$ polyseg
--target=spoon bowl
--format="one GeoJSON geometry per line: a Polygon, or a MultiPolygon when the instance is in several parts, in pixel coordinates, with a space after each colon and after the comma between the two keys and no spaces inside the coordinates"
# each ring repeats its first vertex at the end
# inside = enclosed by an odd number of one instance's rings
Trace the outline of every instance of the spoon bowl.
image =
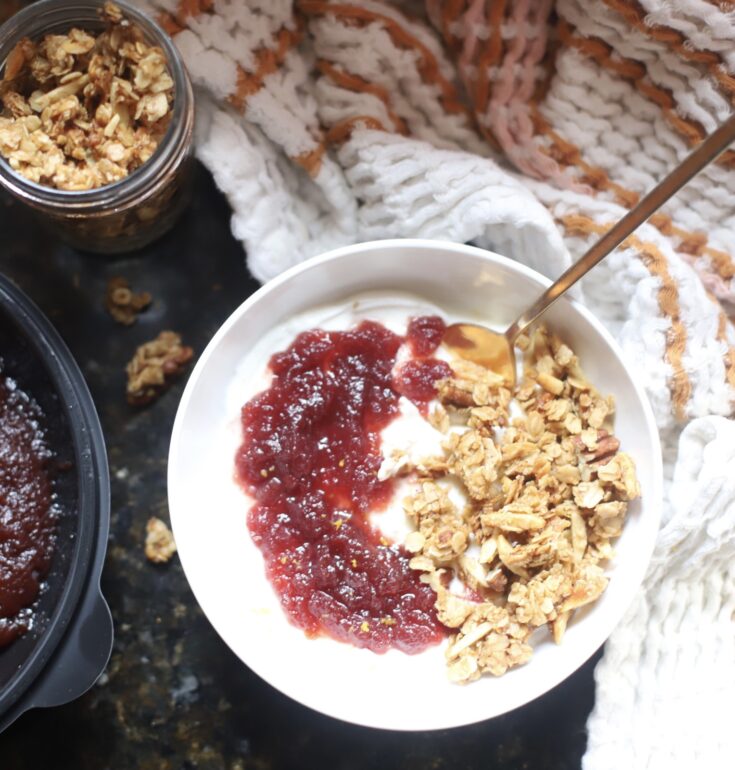
{"type": "Polygon", "coordinates": [[[505,333],[498,333],[480,325],[467,323],[456,323],[447,327],[442,341],[445,347],[452,351],[455,355],[490,369],[503,377],[508,383],[509,387],[514,387],[516,380],[516,363],[514,345],[508,338],[505,333]]]}

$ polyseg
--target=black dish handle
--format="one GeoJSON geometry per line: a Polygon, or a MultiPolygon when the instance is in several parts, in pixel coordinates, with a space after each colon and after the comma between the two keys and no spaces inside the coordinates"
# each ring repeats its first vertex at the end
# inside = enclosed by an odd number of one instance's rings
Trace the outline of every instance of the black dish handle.
{"type": "Polygon", "coordinates": [[[31,694],[27,708],[60,706],[74,700],[92,687],[102,673],[110,657],[113,639],[113,625],[110,610],[98,586],[92,584],[79,609],[77,617],[54,656],[48,670],[31,694]]]}
{"type": "Polygon", "coordinates": [[[93,579],[88,587],[85,595],[78,608],[76,615],[40,679],[12,710],[0,719],[0,733],[29,709],[59,706],[73,701],[92,687],[104,670],[110,658],[113,640],[113,624],[110,611],[98,584],[93,579]]]}

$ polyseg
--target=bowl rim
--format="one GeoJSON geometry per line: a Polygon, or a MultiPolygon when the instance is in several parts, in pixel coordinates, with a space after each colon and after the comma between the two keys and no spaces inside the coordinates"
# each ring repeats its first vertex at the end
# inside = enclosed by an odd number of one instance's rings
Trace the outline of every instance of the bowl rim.
{"type": "MultiPolygon", "coordinates": [[[[470,245],[429,239],[407,238],[368,241],[336,248],[310,258],[293,266],[262,286],[242,302],[217,330],[203,351],[189,377],[177,409],[169,447],[167,481],[169,509],[175,538],[177,525],[176,504],[172,497],[177,453],[187,411],[202,372],[222,340],[243,315],[282,285],[293,280],[305,272],[355,254],[387,249],[443,250],[478,257],[494,265],[500,265],[528,279],[542,290],[553,282],[547,277],[523,264],[492,251],[470,245]]],[[[557,680],[539,691],[531,698],[522,699],[491,715],[483,714],[469,720],[463,718],[440,725],[418,728],[358,722],[338,713],[338,708],[330,710],[310,704],[272,682],[267,672],[251,662],[244,661],[225,638],[221,637],[238,659],[259,677],[283,694],[303,706],[338,720],[371,728],[407,732],[452,729],[482,722],[512,711],[537,699],[563,682],[589,660],[597,650],[592,650],[557,680]]],[[[644,390],[631,374],[630,381],[645,416],[645,432],[653,447],[651,483],[653,492],[647,512],[648,518],[655,517],[657,533],[660,529],[663,505],[663,461],[659,433],[652,408],[644,390]]],[[[630,369],[620,347],[610,333],[588,308],[572,296],[566,295],[561,301],[567,301],[602,338],[610,351],[629,375],[630,369]]],[[[645,558],[641,560],[640,573],[626,605],[613,622],[607,624],[605,633],[600,642],[600,648],[620,623],[633,602],[648,569],[655,544],[652,536],[645,558]]],[[[179,549],[179,555],[187,581],[204,614],[219,634],[188,575],[189,554],[179,549]]]]}
{"type": "Polygon", "coordinates": [[[19,330],[37,354],[60,398],[60,404],[66,416],[74,449],[79,495],[76,512],[79,522],[76,540],[62,591],[34,648],[15,674],[0,691],[0,717],[20,708],[21,703],[41,678],[72,623],[87,586],[98,582],[105,550],[101,543],[106,543],[109,520],[109,478],[104,438],[92,397],[80,369],[61,336],[37,305],[4,275],[0,274],[0,309],[19,330]]]}

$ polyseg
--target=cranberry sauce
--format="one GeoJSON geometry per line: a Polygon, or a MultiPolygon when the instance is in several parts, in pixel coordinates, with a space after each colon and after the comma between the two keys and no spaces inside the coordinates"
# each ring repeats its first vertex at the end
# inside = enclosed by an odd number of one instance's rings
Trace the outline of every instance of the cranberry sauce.
{"type": "MultiPolygon", "coordinates": [[[[300,334],[288,349],[271,357],[273,379],[269,388],[249,401],[242,409],[243,442],[235,458],[238,477],[256,501],[247,519],[252,537],[264,555],[267,573],[290,619],[310,636],[323,634],[381,653],[392,647],[413,654],[440,640],[445,632],[434,611],[435,593],[408,567],[409,555],[399,546],[390,544],[369,524],[368,513],[385,508],[393,493],[393,482],[378,480],[377,473],[382,461],[380,433],[399,413],[400,389],[392,379],[398,350],[405,340],[376,322],[365,321],[353,330],[341,332],[310,331],[300,334]]],[[[442,336],[429,343],[418,318],[411,323],[419,328],[409,346],[425,355],[435,350],[442,336]]],[[[423,403],[435,393],[422,386],[418,401],[423,403]]],[[[437,318],[426,328],[436,337],[437,318]]]]}
{"type": "Polygon", "coordinates": [[[410,319],[406,340],[415,357],[398,365],[394,374],[394,387],[399,393],[415,403],[423,415],[427,413],[428,403],[436,396],[435,381],[450,376],[452,372],[448,364],[443,361],[428,357],[437,349],[441,342],[446,328],[444,321],[437,316],[423,316],[410,319]]]}
{"type": "Polygon", "coordinates": [[[28,396],[19,389],[13,381],[0,375],[0,648],[4,647],[27,630],[32,620],[31,605],[38,596],[41,581],[49,569],[54,542],[55,516],[52,498],[52,485],[47,466],[50,455],[39,422],[42,416],[40,410],[28,396]]]}
{"type": "Polygon", "coordinates": [[[422,414],[426,414],[429,401],[435,397],[436,393],[435,384],[437,380],[450,376],[452,372],[448,364],[443,361],[432,359],[422,359],[418,360],[412,359],[398,365],[394,380],[394,386],[399,393],[415,403],[422,414]]]}
{"type": "Polygon", "coordinates": [[[412,318],[409,323],[406,338],[412,351],[416,357],[426,357],[435,352],[442,340],[446,329],[443,319],[437,316],[421,316],[412,318]]]}

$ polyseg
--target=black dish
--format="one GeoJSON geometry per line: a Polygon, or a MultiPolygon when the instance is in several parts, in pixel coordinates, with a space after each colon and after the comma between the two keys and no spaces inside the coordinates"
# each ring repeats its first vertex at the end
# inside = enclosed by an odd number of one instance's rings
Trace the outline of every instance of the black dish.
{"type": "Polygon", "coordinates": [[[100,591],[99,580],[106,549],[109,521],[109,477],[103,436],[94,405],[81,373],[63,340],[38,308],[10,282],[0,274],[0,352],[4,373],[18,381],[20,387],[37,401],[46,416],[46,436],[56,458],[55,490],[61,514],[57,526],[57,540],[50,572],[35,607],[35,621],[32,629],[0,652],[0,733],[29,708],[62,705],[81,695],[96,681],[109,659],[113,633],[110,611],[100,591]]]}

